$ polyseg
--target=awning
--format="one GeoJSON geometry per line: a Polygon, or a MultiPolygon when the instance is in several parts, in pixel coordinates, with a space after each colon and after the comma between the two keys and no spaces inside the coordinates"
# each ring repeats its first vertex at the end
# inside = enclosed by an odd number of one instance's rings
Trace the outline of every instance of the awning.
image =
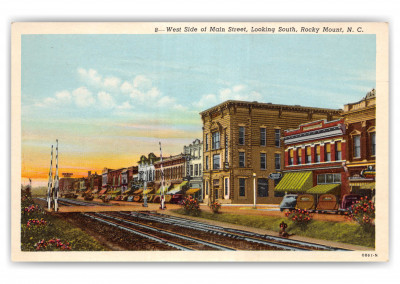
{"type": "Polygon", "coordinates": [[[91,193],[96,194],[98,191],[98,189],[96,189],[91,193]]]}
{"type": "Polygon", "coordinates": [[[104,189],[100,191],[99,194],[100,195],[104,194],[107,190],[108,189],[104,189]]]}
{"type": "Polygon", "coordinates": [[[174,194],[182,190],[182,187],[186,185],[189,182],[187,181],[183,181],[183,182],[179,184],[175,184],[172,189],[167,193],[169,194],[174,194]]]}
{"type": "Polygon", "coordinates": [[[275,191],[282,192],[301,193],[313,187],[312,172],[310,171],[306,171],[304,172],[293,172],[285,173],[282,179],[275,188],[275,191]]]}
{"type": "Polygon", "coordinates": [[[349,185],[353,187],[354,186],[360,187],[360,189],[371,189],[371,190],[375,188],[375,182],[350,182],[349,185]]]}
{"type": "Polygon", "coordinates": [[[340,184],[321,184],[316,186],[315,186],[310,189],[306,191],[306,193],[311,194],[328,194],[326,193],[336,194],[340,193],[340,184]]]}
{"type": "Polygon", "coordinates": [[[143,192],[143,188],[141,188],[137,190],[132,194],[138,195],[136,194],[139,194],[143,192]]]}
{"type": "Polygon", "coordinates": [[[152,187],[151,189],[147,189],[143,191],[143,194],[148,194],[152,192],[153,192],[154,189],[152,187]]]}
{"type": "MultiPolygon", "coordinates": [[[[161,187],[162,189],[161,185],[160,187],[156,192],[156,194],[161,194],[161,187]]],[[[164,193],[166,193],[168,189],[168,186],[164,186],[164,193]]]]}
{"type": "Polygon", "coordinates": [[[199,189],[201,188],[191,188],[185,192],[187,193],[185,194],[193,194],[201,190],[199,189]]]}

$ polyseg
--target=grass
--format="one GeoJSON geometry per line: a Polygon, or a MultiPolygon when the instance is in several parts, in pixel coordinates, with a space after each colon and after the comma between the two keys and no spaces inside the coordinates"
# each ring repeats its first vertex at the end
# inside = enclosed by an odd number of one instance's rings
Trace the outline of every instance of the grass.
{"type": "MultiPolygon", "coordinates": [[[[375,246],[375,238],[374,233],[365,232],[361,226],[355,223],[331,222],[327,221],[313,220],[307,225],[306,229],[302,229],[290,220],[284,217],[264,216],[242,215],[238,215],[226,213],[215,214],[208,212],[202,211],[198,217],[201,218],[246,226],[279,232],[280,228],[279,224],[283,221],[288,224],[287,233],[313,238],[350,244],[374,248],[375,246]]],[[[185,215],[184,209],[173,210],[179,214],[185,215]]]]}
{"type": "MultiPolygon", "coordinates": [[[[103,251],[108,249],[102,245],[93,237],[87,234],[80,229],[65,221],[57,217],[47,213],[40,208],[34,212],[27,214],[23,212],[21,214],[21,251],[36,251],[35,244],[42,240],[47,241],[53,239],[60,239],[63,244],[68,242],[72,251],[103,251]],[[41,227],[32,226],[28,227],[27,223],[29,219],[43,219],[46,221],[46,225],[41,227]]],[[[31,198],[22,203],[22,209],[31,204],[31,198]]]]}

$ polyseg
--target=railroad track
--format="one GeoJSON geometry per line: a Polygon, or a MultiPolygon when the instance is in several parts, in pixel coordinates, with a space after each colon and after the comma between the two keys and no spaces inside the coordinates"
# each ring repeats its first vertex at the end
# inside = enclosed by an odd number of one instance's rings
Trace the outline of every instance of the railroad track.
{"type": "Polygon", "coordinates": [[[305,251],[312,250],[337,251],[346,251],[346,250],[339,248],[301,241],[260,234],[246,231],[208,224],[179,217],[173,216],[152,212],[134,212],[130,213],[118,212],[118,214],[127,215],[131,215],[135,217],[162,223],[200,231],[208,232],[212,234],[219,235],[229,238],[238,239],[242,239],[251,242],[268,245],[275,246],[280,249],[291,250],[301,250],[305,251]]]}

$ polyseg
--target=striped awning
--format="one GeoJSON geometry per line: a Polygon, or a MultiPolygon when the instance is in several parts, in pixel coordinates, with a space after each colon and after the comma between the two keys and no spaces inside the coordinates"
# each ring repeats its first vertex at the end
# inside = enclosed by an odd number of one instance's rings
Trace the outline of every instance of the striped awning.
{"type": "Polygon", "coordinates": [[[104,194],[107,190],[108,189],[104,189],[100,191],[99,194],[99,195],[104,194]]]}
{"type": "Polygon", "coordinates": [[[185,192],[187,193],[185,194],[190,194],[188,195],[193,194],[197,192],[200,191],[200,188],[191,188],[185,192]]]}
{"type": "Polygon", "coordinates": [[[360,187],[360,189],[375,189],[375,182],[350,182],[350,184],[349,185],[353,187],[353,186],[356,187],[360,187]]]}
{"type": "Polygon", "coordinates": [[[151,189],[147,189],[143,191],[143,194],[148,194],[152,192],[153,192],[154,189],[152,187],[151,189]]]}
{"type": "Polygon", "coordinates": [[[285,173],[282,179],[275,188],[275,191],[282,192],[300,193],[305,192],[309,189],[313,187],[312,172],[310,171],[305,171],[303,172],[293,172],[285,173]]]}
{"type": "Polygon", "coordinates": [[[309,193],[307,194],[328,194],[326,193],[338,194],[340,191],[340,184],[320,184],[316,186],[315,186],[305,192],[309,193]]]}
{"type": "Polygon", "coordinates": [[[187,181],[183,181],[183,182],[179,184],[175,184],[172,189],[167,193],[169,194],[174,194],[182,190],[182,187],[186,185],[189,182],[187,181]]]}
{"type": "Polygon", "coordinates": [[[136,195],[142,193],[144,189],[142,188],[139,189],[132,193],[136,195]]]}

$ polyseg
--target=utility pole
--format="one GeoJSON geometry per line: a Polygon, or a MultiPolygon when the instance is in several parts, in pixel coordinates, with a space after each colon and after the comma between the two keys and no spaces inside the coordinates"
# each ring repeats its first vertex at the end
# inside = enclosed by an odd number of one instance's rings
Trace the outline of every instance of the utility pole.
{"type": "Polygon", "coordinates": [[[59,188],[59,182],[58,165],[58,139],[56,139],[56,171],[54,185],[54,191],[53,195],[54,203],[54,211],[58,212],[58,206],[59,188]]]}
{"type": "Polygon", "coordinates": [[[161,204],[160,209],[164,210],[165,208],[164,203],[165,199],[164,194],[164,174],[162,162],[163,162],[162,153],[161,142],[159,142],[160,148],[160,155],[161,175],[162,179],[161,184],[161,196],[160,200],[161,204]]]}

